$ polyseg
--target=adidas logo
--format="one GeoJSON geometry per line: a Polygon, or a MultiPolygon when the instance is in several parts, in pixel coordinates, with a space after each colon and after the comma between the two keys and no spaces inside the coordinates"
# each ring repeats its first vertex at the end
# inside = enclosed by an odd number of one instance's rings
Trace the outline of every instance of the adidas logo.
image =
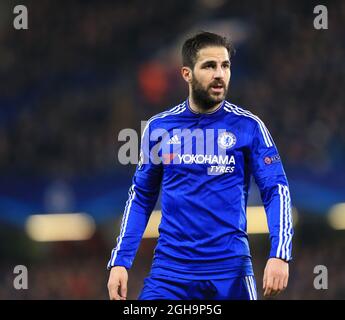
{"type": "Polygon", "coordinates": [[[179,136],[175,135],[170,139],[168,140],[167,144],[181,144],[181,142],[178,137],[179,136]]]}

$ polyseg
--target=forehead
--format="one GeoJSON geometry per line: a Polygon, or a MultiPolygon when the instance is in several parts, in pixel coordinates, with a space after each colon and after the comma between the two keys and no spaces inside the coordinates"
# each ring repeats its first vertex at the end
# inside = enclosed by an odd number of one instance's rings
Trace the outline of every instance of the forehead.
{"type": "Polygon", "coordinates": [[[201,49],[198,51],[196,63],[202,63],[206,61],[216,61],[221,62],[230,60],[229,59],[229,55],[227,50],[225,47],[217,46],[210,46],[201,49]]]}

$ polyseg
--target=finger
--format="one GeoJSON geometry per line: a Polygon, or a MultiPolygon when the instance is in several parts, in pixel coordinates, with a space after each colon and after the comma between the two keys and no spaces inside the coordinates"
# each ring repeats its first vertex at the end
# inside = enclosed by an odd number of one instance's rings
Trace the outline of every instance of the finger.
{"type": "Polygon", "coordinates": [[[111,300],[120,300],[120,296],[118,294],[118,286],[111,286],[108,288],[109,294],[110,301],[111,300]]]}
{"type": "Polygon", "coordinates": [[[109,292],[109,296],[110,300],[120,300],[120,297],[115,290],[110,290],[109,292]]]}
{"type": "Polygon", "coordinates": [[[128,298],[127,297],[127,285],[126,281],[124,281],[121,283],[120,294],[121,292],[121,297],[124,299],[128,298]]]}
{"type": "Polygon", "coordinates": [[[274,288],[276,281],[275,277],[274,279],[273,277],[272,280],[270,284],[268,289],[267,296],[274,296],[276,294],[276,290],[274,288]]]}
{"type": "Polygon", "coordinates": [[[284,277],[280,280],[278,288],[279,292],[281,292],[285,289],[284,285],[285,279],[285,277],[284,277]]]}
{"type": "Polygon", "coordinates": [[[275,296],[279,294],[281,290],[280,291],[280,286],[283,286],[281,285],[282,281],[278,278],[274,278],[272,292],[271,291],[271,296],[275,296]]]}
{"type": "Polygon", "coordinates": [[[284,283],[283,286],[284,284],[284,289],[286,289],[288,284],[288,278],[290,277],[286,276],[284,279],[284,283]]]}
{"type": "Polygon", "coordinates": [[[273,281],[272,289],[273,293],[277,292],[279,287],[279,278],[274,278],[273,281]]]}
{"type": "Polygon", "coordinates": [[[270,295],[272,290],[273,278],[271,277],[267,277],[266,284],[266,288],[264,294],[264,296],[268,296],[270,295]]]}
{"type": "Polygon", "coordinates": [[[110,300],[120,300],[120,296],[118,295],[117,290],[111,289],[110,291],[109,289],[109,294],[110,300]]]}
{"type": "Polygon", "coordinates": [[[263,281],[263,289],[264,291],[267,285],[267,270],[266,269],[268,268],[265,268],[264,272],[263,281]]]}

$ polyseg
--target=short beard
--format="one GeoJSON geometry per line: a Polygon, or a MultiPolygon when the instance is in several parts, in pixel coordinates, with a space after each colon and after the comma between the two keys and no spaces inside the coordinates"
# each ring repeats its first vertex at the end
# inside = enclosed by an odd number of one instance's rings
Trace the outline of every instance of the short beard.
{"type": "Polygon", "coordinates": [[[193,77],[191,84],[192,90],[192,96],[195,103],[198,107],[204,111],[207,111],[211,109],[217,104],[224,100],[227,94],[227,89],[224,85],[224,94],[221,95],[217,97],[213,97],[208,93],[209,87],[205,90],[200,83],[200,82],[193,77]]]}

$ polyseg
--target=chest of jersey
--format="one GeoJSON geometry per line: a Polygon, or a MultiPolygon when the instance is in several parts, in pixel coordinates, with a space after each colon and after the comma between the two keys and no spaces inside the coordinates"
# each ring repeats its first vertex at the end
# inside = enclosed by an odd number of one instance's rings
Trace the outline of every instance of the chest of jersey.
{"type": "Polygon", "coordinates": [[[242,173],[246,162],[246,154],[248,137],[245,132],[241,132],[241,128],[235,125],[231,125],[221,122],[216,124],[201,120],[193,122],[184,127],[174,127],[170,128],[162,139],[160,145],[160,157],[163,163],[164,171],[168,174],[190,174],[214,176],[217,175],[232,175],[242,173]]]}

